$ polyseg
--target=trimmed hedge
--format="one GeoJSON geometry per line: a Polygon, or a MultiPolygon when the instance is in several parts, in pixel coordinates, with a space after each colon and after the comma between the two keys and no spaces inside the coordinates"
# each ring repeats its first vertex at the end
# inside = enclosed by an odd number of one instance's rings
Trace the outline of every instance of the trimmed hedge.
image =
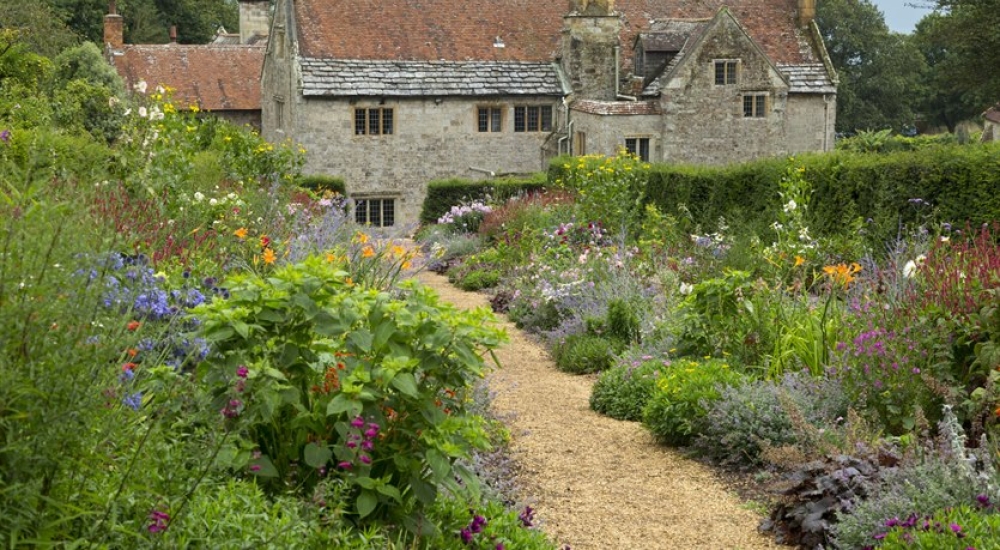
{"type": "Polygon", "coordinates": [[[488,194],[495,199],[504,199],[518,194],[544,190],[547,186],[546,173],[539,173],[524,177],[516,177],[487,180],[470,180],[458,178],[432,181],[428,185],[427,194],[423,204],[420,218],[421,224],[433,224],[454,206],[467,202],[485,198],[488,194]]]}
{"type": "MultiPolygon", "coordinates": [[[[805,177],[814,187],[807,223],[815,235],[832,235],[849,227],[857,217],[882,224],[868,227],[871,236],[883,240],[895,237],[900,223],[919,223],[930,213],[929,209],[910,200],[919,198],[930,204],[937,219],[959,225],[968,222],[975,225],[1000,219],[1000,144],[928,146],[920,150],[873,154],[840,151],[823,154],[805,154],[794,157],[794,165],[806,168],[805,177]]],[[[759,221],[762,227],[770,226],[780,205],[778,183],[789,165],[789,159],[774,158],[724,167],[703,167],[663,164],[651,165],[645,199],[665,213],[677,215],[679,205],[684,204],[694,216],[694,222],[708,228],[713,227],[720,216],[752,222],[759,221]]],[[[560,156],[551,162],[548,174],[551,185],[561,177],[566,158],[560,156]]]]}
{"type": "Polygon", "coordinates": [[[317,175],[301,175],[296,180],[296,185],[303,188],[318,192],[323,191],[331,191],[346,196],[346,186],[343,178],[332,176],[315,174],[317,175]]]}

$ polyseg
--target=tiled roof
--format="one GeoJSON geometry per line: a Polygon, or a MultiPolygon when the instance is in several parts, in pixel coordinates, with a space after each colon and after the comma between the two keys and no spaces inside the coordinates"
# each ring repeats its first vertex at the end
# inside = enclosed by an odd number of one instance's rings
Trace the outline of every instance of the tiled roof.
{"type": "Polygon", "coordinates": [[[639,34],[646,52],[680,52],[690,36],[702,27],[707,24],[707,20],[672,20],[670,21],[653,23],[650,30],[639,34]]]}
{"type": "MultiPolygon", "coordinates": [[[[432,60],[549,61],[556,55],[568,2],[555,0],[297,0],[294,4],[300,52],[303,57],[326,59],[432,60]],[[498,36],[504,44],[503,49],[493,46],[498,36]]],[[[712,17],[726,5],[748,32],[775,63],[792,64],[815,63],[819,61],[797,24],[797,0],[616,0],[615,8],[623,18],[621,42],[630,50],[638,33],[647,31],[655,22],[670,19],[702,19],[712,17]]],[[[632,56],[623,51],[623,62],[627,66],[632,56]]]]}
{"type": "Polygon", "coordinates": [[[263,46],[205,45],[191,45],[167,44],[163,45],[126,45],[113,56],[115,67],[130,87],[140,80],[145,80],[151,87],[162,84],[176,89],[172,98],[177,104],[185,106],[196,104],[206,110],[259,110],[261,106],[260,79],[264,56],[263,46]]]}
{"type": "Polygon", "coordinates": [[[785,75],[789,82],[789,93],[836,93],[836,85],[830,78],[825,66],[821,64],[805,64],[801,65],[778,65],[778,69],[785,75]]]}
{"type": "Polygon", "coordinates": [[[555,63],[542,62],[480,61],[465,62],[447,61],[422,61],[344,60],[301,58],[303,96],[445,96],[454,95],[477,96],[516,95],[565,95],[555,63]]]}
{"type": "Polygon", "coordinates": [[[1000,124],[1000,102],[983,113],[984,118],[989,121],[995,123],[1000,124]]]}
{"type": "Polygon", "coordinates": [[[661,114],[659,103],[655,101],[608,101],[586,100],[578,100],[573,102],[570,108],[575,111],[600,115],[657,115],[661,114]]]}

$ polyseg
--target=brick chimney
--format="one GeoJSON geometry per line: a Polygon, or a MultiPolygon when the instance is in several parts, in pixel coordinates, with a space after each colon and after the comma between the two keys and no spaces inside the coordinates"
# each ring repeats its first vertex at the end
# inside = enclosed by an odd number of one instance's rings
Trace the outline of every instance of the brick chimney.
{"type": "Polygon", "coordinates": [[[123,17],[117,13],[116,0],[110,0],[109,5],[109,12],[104,18],[104,34],[103,36],[105,44],[112,49],[121,49],[124,44],[123,32],[124,30],[123,17]]]}
{"type": "Polygon", "coordinates": [[[256,37],[265,37],[269,35],[270,21],[270,9],[268,0],[239,0],[239,9],[240,43],[246,44],[256,37]]]}
{"type": "Polygon", "coordinates": [[[810,25],[815,18],[816,14],[816,0],[798,0],[798,17],[799,25],[803,27],[810,25]]]}

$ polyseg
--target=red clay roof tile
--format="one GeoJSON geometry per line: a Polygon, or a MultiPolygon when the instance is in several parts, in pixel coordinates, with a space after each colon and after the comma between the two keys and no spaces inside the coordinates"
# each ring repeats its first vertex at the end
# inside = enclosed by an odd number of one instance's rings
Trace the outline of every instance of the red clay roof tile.
{"type": "Polygon", "coordinates": [[[260,79],[265,50],[263,46],[221,45],[191,45],[168,44],[164,45],[124,45],[122,55],[114,57],[114,65],[130,87],[144,79],[151,88],[161,84],[175,89],[172,99],[177,104],[185,107],[195,104],[202,109],[211,111],[230,110],[259,110],[261,106],[260,79]]]}

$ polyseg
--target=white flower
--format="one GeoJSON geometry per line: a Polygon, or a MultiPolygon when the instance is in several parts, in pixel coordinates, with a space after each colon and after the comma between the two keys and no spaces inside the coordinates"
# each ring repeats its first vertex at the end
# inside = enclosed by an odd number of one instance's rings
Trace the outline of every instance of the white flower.
{"type": "Polygon", "coordinates": [[[679,293],[682,295],[687,295],[691,294],[694,288],[692,284],[685,283],[681,282],[679,289],[679,293]]]}
{"type": "Polygon", "coordinates": [[[793,211],[797,208],[797,204],[794,200],[790,200],[784,207],[784,212],[789,213],[793,211]]]}
{"type": "Polygon", "coordinates": [[[213,198],[209,200],[209,204],[212,206],[214,206],[218,205],[218,200],[215,198],[213,198]]]}
{"type": "Polygon", "coordinates": [[[133,87],[135,91],[139,92],[141,94],[145,94],[147,90],[147,84],[145,80],[141,80],[136,83],[133,87]]]}
{"type": "Polygon", "coordinates": [[[940,242],[945,243],[949,242],[950,241],[950,237],[945,236],[941,236],[940,238],[940,242]]]}
{"type": "Polygon", "coordinates": [[[909,260],[904,266],[903,270],[903,274],[905,278],[911,278],[915,275],[917,268],[916,264],[913,260],[909,260]]]}
{"type": "Polygon", "coordinates": [[[154,106],[150,111],[149,115],[149,119],[153,121],[158,120],[164,120],[164,114],[158,107],[154,106]]]}
{"type": "Polygon", "coordinates": [[[138,113],[140,117],[145,118],[147,117],[147,111],[146,107],[142,106],[140,107],[139,108],[138,113]]]}
{"type": "Polygon", "coordinates": [[[203,193],[199,192],[195,192],[193,196],[197,203],[203,201],[205,197],[203,193]]]}

